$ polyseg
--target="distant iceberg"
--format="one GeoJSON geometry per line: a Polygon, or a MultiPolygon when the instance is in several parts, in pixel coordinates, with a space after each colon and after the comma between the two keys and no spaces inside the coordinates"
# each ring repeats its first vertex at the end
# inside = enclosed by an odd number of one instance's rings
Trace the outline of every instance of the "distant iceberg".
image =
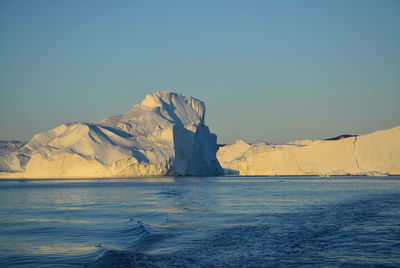
{"type": "Polygon", "coordinates": [[[91,177],[176,176],[235,174],[240,175],[265,175],[269,176],[290,175],[316,175],[322,177],[333,175],[354,175],[383,176],[400,174],[400,126],[363,135],[343,135],[325,140],[301,140],[280,144],[271,144],[265,143],[249,144],[239,139],[235,144],[220,146],[217,153],[217,136],[211,133],[205,123],[205,104],[199,100],[164,90],[147,95],[141,103],[133,106],[127,113],[107,118],[97,122],[87,123],[68,123],[36,135],[26,143],[15,141],[0,141],[0,178],[58,178],[91,177]]]}
{"type": "Polygon", "coordinates": [[[266,175],[270,176],[281,175],[317,175],[323,177],[334,175],[358,175],[377,176],[396,175],[400,174],[400,125],[391,129],[378,131],[364,135],[357,136],[351,135],[345,135],[326,140],[303,140],[277,145],[262,143],[250,145],[243,141],[238,141],[234,144],[221,147],[217,153],[217,157],[226,174],[249,175],[266,175]]]}
{"type": "Polygon", "coordinates": [[[33,178],[97,177],[136,176],[191,175],[216,175],[221,174],[222,170],[216,157],[217,147],[216,143],[217,139],[216,135],[211,133],[205,123],[205,104],[199,100],[165,90],[150,94],[139,104],[135,105],[125,114],[111,117],[92,123],[68,123],[36,135],[27,143],[4,144],[5,150],[0,151],[0,177],[33,178]]]}

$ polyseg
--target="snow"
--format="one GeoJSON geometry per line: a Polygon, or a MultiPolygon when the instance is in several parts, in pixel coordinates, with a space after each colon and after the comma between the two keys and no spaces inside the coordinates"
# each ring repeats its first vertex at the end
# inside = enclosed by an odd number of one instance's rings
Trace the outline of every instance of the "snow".
{"type": "Polygon", "coordinates": [[[221,147],[217,154],[218,159],[226,174],[255,175],[318,175],[322,176],[333,175],[369,175],[378,174],[382,175],[393,174],[400,174],[400,126],[385,130],[383,130],[360,136],[346,138],[335,140],[309,140],[297,141],[279,145],[272,145],[264,143],[249,145],[243,141],[239,141],[234,144],[221,147]]]}
{"type": "Polygon", "coordinates": [[[37,134],[26,144],[17,150],[4,154],[0,158],[1,177],[22,177],[37,178],[60,177],[99,177],[134,176],[191,175],[214,175],[221,174],[222,170],[216,158],[216,135],[211,133],[204,123],[205,111],[204,103],[192,97],[188,98],[178,94],[166,90],[147,95],[141,103],[133,106],[127,113],[91,123],[74,123],[64,124],[45,132],[37,134]]]}
{"type": "Polygon", "coordinates": [[[0,140],[0,155],[4,155],[15,151],[22,147],[25,143],[26,142],[16,141],[6,141],[0,140]]]}
{"type": "Polygon", "coordinates": [[[67,123],[50,130],[37,134],[28,143],[0,141],[0,177],[31,178],[94,177],[188,175],[218,175],[222,173],[244,175],[355,175],[384,176],[390,174],[400,174],[400,126],[360,136],[347,135],[325,140],[299,140],[281,144],[271,144],[265,143],[249,144],[240,139],[234,144],[220,147],[217,154],[217,138],[205,124],[205,104],[199,100],[164,90],[147,95],[142,102],[133,106],[127,113],[103,119],[97,122],[67,123]]]}
{"type": "Polygon", "coordinates": [[[0,141],[0,170],[3,171],[9,172],[18,171],[22,171],[21,164],[21,162],[26,162],[23,154],[19,156],[16,152],[20,150],[26,143],[27,142],[15,141],[0,141]]]}

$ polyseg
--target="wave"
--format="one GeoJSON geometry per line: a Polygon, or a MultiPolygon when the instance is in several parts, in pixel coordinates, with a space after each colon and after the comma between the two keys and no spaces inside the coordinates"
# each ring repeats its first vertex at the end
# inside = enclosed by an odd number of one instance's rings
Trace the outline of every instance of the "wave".
{"type": "MultiPolygon", "coordinates": [[[[130,241],[125,248],[120,248],[106,244],[100,243],[95,246],[99,248],[97,251],[97,255],[95,259],[85,264],[83,267],[87,268],[118,267],[145,267],[151,263],[157,263],[155,256],[151,257],[151,255],[142,252],[148,251],[156,247],[155,245],[166,239],[171,237],[172,235],[153,229],[138,220],[130,228],[120,227],[115,229],[115,235],[117,235],[125,242],[129,237],[130,241]]],[[[129,222],[135,222],[132,218],[129,222]]]]}
{"type": "Polygon", "coordinates": [[[203,237],[189,238],[184,236],[180,237],[179,228],[151,227],[144,223],[133,219],[118,223],[106,230],[107,236],[93,246],[93,251],[79,255],[58,254],[38,255],[11,256],[0,259],[0,263],[5,267],[52,267],[71,268],[75,267],[94,268],[108,268],[151,267],[155,268],[180,267],[317,267],[325,266],[342,267],[395,267],[400,265],[400,256],[398,252],[400,230],[397,226],[399,221],[400,195],[396,194],[370,196],[360,199],[327,205],[318,205],[292,213],[260,214],[250,220],[240,219],[235,223],[229,221],[230,226],[215,226],[203,237]],[[163,251],[159,248],[184,242],[186,245],[174,251],[163,251]],[[112,245],[105,242],[112,241],[112,245]]]}
{"type": "Polygon", "coordinates": [[[258,267],[306,267],[311,266],[368,267],[374,266],[387,267],[400,265],[399,254],[393,250],[398,243],[399,230],[395,228],[400,216],[396,214],[389,219],[381,220],[382,216],[397,211],[400,207],[400,195],[371,196],[365,199],[325,206],[318,206],[295,213],[289,213],[261,215],[255,224],[239,225],[228,227],[215,228],[205,239],[191,242],[190,246],[177,252],[166,254],[149,254],[147,251],[169,236],[165,234],[159,234],[138,223],[133,229],[125,230],[129,235],[135,236],[128,247],[124,249],[105,249],[101,256],[83,267],[88,268],[119,267],[258,267]],[[372,225],[375,229],[371,231],[372,225]]]}

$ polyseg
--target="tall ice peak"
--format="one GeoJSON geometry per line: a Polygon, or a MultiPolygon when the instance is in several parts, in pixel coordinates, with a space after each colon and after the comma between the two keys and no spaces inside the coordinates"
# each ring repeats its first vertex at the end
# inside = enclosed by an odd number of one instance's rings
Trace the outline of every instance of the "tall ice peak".
{"type": "Polygon", "coordinates": [[[205,105],[201,100],[164,90],[147,95],[143,102],[132,107],[126,114],[109,117],[97,122],[64,124],[53,129],[38,134],[29,142],[0,154],[0,177],[26,177],[30,178],[61,177],[161,176],[168,175],[214,175],[221,174],[222,170],[216,158],[217,138],[204,123],[205,105]]]}
{"type": "Polygon", "coordinates": [[[176,124],[185,125],[191,123],[199,123],[204,124],[205,110],[205,104],[201,101],[192,97],[186,97],[180,94],[172,92],[169,90],[163,90],[146,95],[145,99],[139,104],[134,105],[129,111],[122,116],[122,120],[128,120],[130,121],[138,119],[138,115],[143,115],[147,113],[146,111],[151,111],[151,113],[159,114],[163,118],[176,124]]]}
{"type": "Polygon", "coordinates": [[[174,108],[181,108],[188,105],[197,113],[199,117],[204,117],[205,110],[205,106],[203,102],[195,98],[191,97],[188,98],[178,93],[175,93],[169,90],[162,90],[146,95],[145,99],[139,104],[142,106],[146,106],[150,108],[154,108],[158,107],[165,108],[165,106],[170,106],[174,108]]]}
{"type": "Polygon", "coordinates": [[[169,100],[171,94],[177,94],[175,93],[174,93],[169,90],[162,90],[149,94],[147,94],[145,98],[140,104],[140,105],[145,106],[152,108],[158,107],[162,106],[162,103],[169,100]]]}

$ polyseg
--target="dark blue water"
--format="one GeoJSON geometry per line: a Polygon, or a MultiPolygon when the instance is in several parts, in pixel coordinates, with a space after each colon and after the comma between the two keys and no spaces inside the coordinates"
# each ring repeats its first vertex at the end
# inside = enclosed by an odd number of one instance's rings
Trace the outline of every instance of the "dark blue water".
{"type": "Polygon", "coordinates": [[[0,180],[0,267],[7,267],[400,267],[400,177],[371,178],[365,177],[342,177],[326,178],[304,177],[200,177],[158,178],[47,180],[0,180]]]}

